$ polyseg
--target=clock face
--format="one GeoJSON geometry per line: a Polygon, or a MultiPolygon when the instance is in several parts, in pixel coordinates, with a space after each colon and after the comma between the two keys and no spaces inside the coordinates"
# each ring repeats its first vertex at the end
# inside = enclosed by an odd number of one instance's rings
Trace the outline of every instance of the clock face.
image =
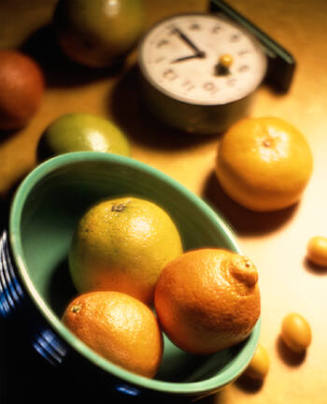
{"type": "Polygon", "coordinates": [[[258,42],[240,27],[220,16],[209,14],[184,14],[171,17],[158,23],[145,36],[139,48],[139,65],[144,77],[158,90],[171,97],[187,103],[203,105],[216,105],[229,103],[243,98],[254,91],[262,81],[266,71],[267,59],[258,42]]]}

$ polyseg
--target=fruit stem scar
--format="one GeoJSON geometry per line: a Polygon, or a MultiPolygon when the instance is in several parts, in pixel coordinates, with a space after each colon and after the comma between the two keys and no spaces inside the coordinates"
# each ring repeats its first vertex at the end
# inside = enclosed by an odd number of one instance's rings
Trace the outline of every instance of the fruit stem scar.
{"type": "Polygon", "coordinates": [[[116,212],[121,212],[126,208],[127,204],[125,203],[118,203],[120,204],[115,204],[111,207],[111,211],[116,212]]]}
{"type": "Polygon", "coordinates": [[[71,312],[76,313],[77,313],[81,310],[81,306],[79,305],[74,305],[73,307],[72,305],[71,312]]]}
{"type": "Polygon", "coordinates": [[[268,138],[266,138],[265,140],[264,138],[263,145],[263,146],[267,147],[271,147],[272,145],[272,139],[268,138]]]}

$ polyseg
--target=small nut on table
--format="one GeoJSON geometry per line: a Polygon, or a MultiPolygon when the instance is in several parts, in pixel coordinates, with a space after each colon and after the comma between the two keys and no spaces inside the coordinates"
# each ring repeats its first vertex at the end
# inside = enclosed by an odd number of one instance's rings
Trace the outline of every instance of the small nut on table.
{"type": "Polygon", "coordinates": [[[327,267],[327,237],[319,236],[313,236],[309,241],[307,247],[307,258],[313,263],[319,266],[322,266],[327,267]]]}
{"type": "Polygon", "coordinates": [[[308,348],[311,343],[312,337],[311,328],[309,324],[305,318],[301,315],[297,313],[291,313],[284,317],[282,322],[281,337],[285,344],[293,351],[298,353],[302,353],[308,348]]]}
{"type": "Polygon", "coordinates": [[[246,375],[254,379],[263,379],[267,374],[269,370],[270,365],[270,361],[269,356],[265,348],[260,344],[258,344],[257,348],[247,368],[244,373],[246,375]]]}

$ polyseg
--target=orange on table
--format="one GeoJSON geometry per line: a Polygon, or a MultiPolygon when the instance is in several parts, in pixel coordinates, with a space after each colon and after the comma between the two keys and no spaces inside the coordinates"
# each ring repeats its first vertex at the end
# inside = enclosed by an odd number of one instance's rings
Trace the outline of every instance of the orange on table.
{"type": "Polygon", "coordinates": [[[246,118],[233,125],[224,135],[219,144],[216,162],[216,175],[224,191],[234,200],[248,209],[256,211],[269,211],[285,208],[298,202],[311,176],[313,165],[313,159],[310,147],[304,135],[296,128],[286,121],[276,117],[261,117],[257,118],[246,118]]]}
{"type": "Polygon", "coordinates": [[[168,213],[155,203],[145,199],[128,196],[100,201],[88,210],[80,220],[75,233],[69,255],[70,270],[73,282],[78,291],[82,293],[93,290],[115,290],[127,293],[139,299],[148,304],[152,303],[155,284],[162,269],[170,261],[183,253],[182,241],[178,229],[168,213]]]}
{"type": "Polygon", "coordinates": [[[185,252],[183,255],[170,262],[163,270],[156,285],[154,302],[160,325],[172,342],[185,351],[196,354],[209,354],[234,345],[244,340],[250,334],[260,315],[260,294],[258,284],[258,273],[252,262],[247,257],[224,249],[214,248],[203,248],[185,252]]]}
{"type": "Polygon", "coordinates": [[[44,78],[42,70],[36,62],[29,56],[17,50],[0,50],[0,130],[10,130],[19,129],[25,126],[37,111],[40,105],[44,89],[44,78]]]}
{"type": "Polygon", "coordinates": [[[155,316],[148,306],[131,296],[119,292],[109,291],[98,291],[83,294],[73,299],[67,307],[63,316],[63,322],[74,334],[95,351],[103,357],[128,370],[150,378],[155,375],[161,362],[163,349],[162,334],[155,316]]]}

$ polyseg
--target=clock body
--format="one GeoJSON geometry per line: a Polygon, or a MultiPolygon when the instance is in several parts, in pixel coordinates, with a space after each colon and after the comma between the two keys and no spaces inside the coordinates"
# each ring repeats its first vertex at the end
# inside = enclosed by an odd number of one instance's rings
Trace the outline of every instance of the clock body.
{"type": "Polygon", "coordinates": [[[152,27],[142,39],[139,47],[138,60],[144,99],[148,107],[157,118],[169,125],[188,132],[203,134],[219,133],[225,130],[234,122],[248,113],[253,94],[264,78],[267,67],[266,56],[262,48],[255,38],[235,23],[218,14],[193,13],[172,16],[161,21],[152,27]]]}

